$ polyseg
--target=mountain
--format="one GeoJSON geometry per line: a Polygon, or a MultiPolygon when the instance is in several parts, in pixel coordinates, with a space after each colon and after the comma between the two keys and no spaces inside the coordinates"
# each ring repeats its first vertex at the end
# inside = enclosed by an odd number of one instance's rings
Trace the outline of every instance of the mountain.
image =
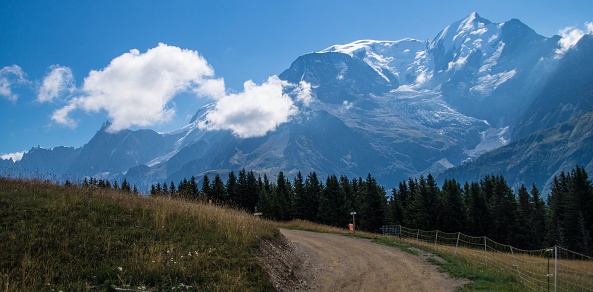
{"type": "Polygon", "coordinates": [[[570,50],[565,55],[560,62],[556,71],[549,77],[548,81],[541,91],[537,99],[528,107],[520,118],[514,130],[514,137],[520,138],[536,131],[552,127],[556,125],[567,121],[572,118],[576,117],[593,108],[593,66],[583,66],[583,64],[593,64],[593,35],[588,34],[582,37],[576,45],[570,50]]]}
{"type": "MultiPolygon", "coordinates": [[[[370,172],[382,185],[393,186],[406,178],[429,173],[437,174],[455,166],[460,177],[470,177],[461,171],[482,155],[514,142],[578,116],[591,108],[591,68],[579,65],[591,63],[591,36],[586,36],[563,56],[557,55],[559,36],[544,38],[517,19],[496,24],[474,13],[442,29],[432,41],[406,39],[395,41],[362,40],[334,46],[298,57],[278,78],[294,84],[304,81],[310,83],[314,100],[308,106],[301,105],[297,114],[274,131],[258,138],[240,138],[227,131],[209,131],[199,126],[213,108],[213,104],[200,108],[187,126],[169,133],[159,133],[149,130],[125,130],[111,134],[106,123],[83,148],[68,150],[70,154],[63,156],[58,149],[49,150],[44,158],[27,152],[21,161],[4,163],[0,167],[24,172],[44,164],[44,159],[62,159],[53,170],[56,175],[75,175],[127,180],[143,185],[181,180],[193,176],[200,178],[206,174],[226,174],[243,168],[273,177],[281,171],[290,178],[300,171],[304,173],[315,171],[322,176],[332,174],[364,177],[370,172]]],[[[565,145],[564,152],[575,154],[588,143],[565,145]]],[[[498,163],[514,164],[516,156],[508,155],[498,163]]]]}
{"type": "Polygon", "coordinates": [[[559,175],[561,171],[568,171],[578,165],[585,168],[588,173],[593,173],[593,110],[554,127],[536,132],[508,145],[484,154],[474,161],[447,170],[439,177],[441,181],[447,178],[454,178],[459,181],[477,181],[487,175],[502,175],[506,178],[509,185],[516,188],[523,184],[529,188],[533,183],[546,194],[549,192],[553,177],[559,175]]]}

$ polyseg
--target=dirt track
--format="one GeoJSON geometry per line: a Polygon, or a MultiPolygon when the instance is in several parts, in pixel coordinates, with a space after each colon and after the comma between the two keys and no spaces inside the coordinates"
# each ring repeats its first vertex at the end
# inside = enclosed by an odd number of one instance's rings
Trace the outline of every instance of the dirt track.
{"type": "Polygon", "coordinates": [[[281,233],[294,244],[297,251],[302,257],[303,267],[308,270],[309,278],[309,288],[318,291],[451,291],[464,284],[464,280],[454,279],[438,271],[436,266],[429,264],[420,257],[403,252],[398,249],[373,243],[367,240],[342,236],[340,235],[281,229],[281,233]]]}

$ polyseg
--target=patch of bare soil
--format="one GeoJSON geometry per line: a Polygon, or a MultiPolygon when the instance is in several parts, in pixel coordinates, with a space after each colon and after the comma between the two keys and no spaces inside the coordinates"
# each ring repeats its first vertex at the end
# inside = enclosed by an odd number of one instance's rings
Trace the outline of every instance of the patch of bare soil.
{"type": "Polygon", "coordinates": [[[270,240],[266,239],[262,241],[257,252],[257,256],[260,262],[266,271],[277,291],[288,291],[305,290],[318,291],[319,287],[315,283],[316,276],[314,272],[316,268],[316,264],[307,257],[301,247],[286,239],[283,234],[281,234],[270,240]]]}
{"type": "Polygon", "coordinates": [[[276,288],[280,291],[308,290],[317,291],[452,291],[465,284],[468,280],[460,279],[455,279],[439,271],[438,267],[425,261],[424,258],[433,256],[415,256],[394,248],[373,243],[369,240],[347,237],[340,235],[281,229],[281,236],[269,241],[265,241],[260,247],[259,254],[263,265],[268,272],[276,288]]]}

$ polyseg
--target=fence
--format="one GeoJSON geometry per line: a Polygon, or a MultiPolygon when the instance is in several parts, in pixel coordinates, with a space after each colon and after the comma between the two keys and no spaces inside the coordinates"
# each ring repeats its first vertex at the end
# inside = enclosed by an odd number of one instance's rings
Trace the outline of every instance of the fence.
{"type": "Polygon", "coordinates": [[[383,234],[397,236],[406,241],[445,252],[478,269],[492,269],[500,271],[505,271],[518,279],[527,289],[537,291],[593,291],[593,258],[556,246],[547,249],[535,250],[524,250],[495,242],[484,236],[480,237],[470,236],[460,233],[447,233],[440,231],[427,231],[407,228],[400,225],[382,226],[383,234]]]}

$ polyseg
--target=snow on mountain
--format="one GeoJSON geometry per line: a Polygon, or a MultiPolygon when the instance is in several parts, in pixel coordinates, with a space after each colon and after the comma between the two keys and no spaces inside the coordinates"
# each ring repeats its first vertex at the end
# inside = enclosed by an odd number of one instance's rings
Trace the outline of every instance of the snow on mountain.
{"type": "MultiPolygon", "coordinates": [[[[260,137],[240,138],[225,130],[212,131],[199,126],[213,105],[208,105],[198,110],[188,125],[176,131],[161,133],[144,130],[110,133],[100,130],[82,149],[70,150],[72,162],[59,169],[82,175],[100,175],[112,178],[126,177],[129,181],[145,184],[175,181],[193,176],[199,178],[207,173],[223,174],[243,168],[273,177],[281,170],[288,176],[315,171],[321,176],[332,174],[363,177],[371,172],[380,183],[387,185],[430,171],[434,174],[476,159],[482,154],[513,142],[513,128],[527,106],[535,101],[559,61],[555,52],[558,48],[558,37],[544,38],[516,19],[496,24],[473,13],[445,27],[432,41],[423,41],[410,38],[396,41],[363,40],[329,47],[323,50],[298,57],[291,66],[279,75],[279,79],[295,84],[304,81],[310,83],[313,101],[272,132],[260,137]]],[[[22,160],[33,166],[37,163],[32,154],[26,153],[22,160]]],[[[536,107],[538,114],[554,117],[543,107],[536,107]]],[[[43,155],[46,159],[52,155],[51,151],[43,155]]],[[[525,132],[531,129],[526,120],[525,132]]],[[[578,63],[580,56],[575,56],[574,62],[578,63]]]]}
{"type": "Polygon", "coordinates": [[[413,39],[404,39],[397,41],[386,41],[364,40],[356,41],[352,43],[341,45],[335,45],[318,52],[322,53],[334,52],[346,54],[361,59],[372,68],[388,82],[392,84],[394,76],[397,82],[396,84],[406,85],[418,82],[417,78],[429,69],[425,53],[426,47],[426,42],[413,39]]]}

